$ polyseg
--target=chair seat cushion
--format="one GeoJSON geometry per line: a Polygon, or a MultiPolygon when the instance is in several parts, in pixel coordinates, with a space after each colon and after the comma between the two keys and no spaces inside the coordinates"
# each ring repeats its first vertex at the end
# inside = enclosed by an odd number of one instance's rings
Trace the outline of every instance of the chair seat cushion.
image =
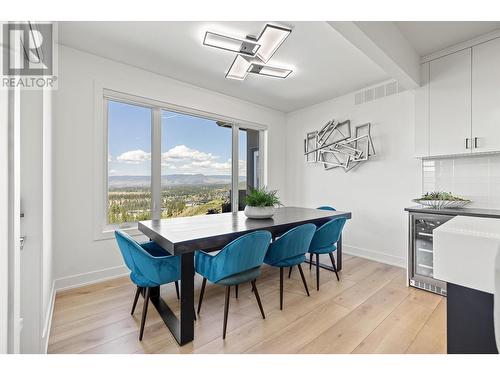
{"type": "Polygon", "coordinates": [[[227,286],[238,285],[242,283],[249,282],[256,279],[256,278],[260,276],[261,271],[260,266],[228,277],[227,277],[216,282],[216,284],[226,285],[227,286]]]}
{"type": "Polygon", "coordinates": [[[330,253],[336,250],[337,249],[335,244],[316,249],[309,249],[309,253],[316,254],[325,254],[330,253]]]}
{"type": "Polygon", "coordinates": [[[141,275],[136,273],[130,273],[130,278],[134,284],[135,284],[139,287],[147,288],[148,287],[156,287],[160,285],[160,284],[155,283],[150,280],[147,279],[141,275]]]}
{"type": "Polygon", "coordinates": [[[288,267],[300,264],[304,262],[306,258],[304,253],[299,255],[291,258],[285,259],[280,260],[276,262],[269,262],[265,260],[264,263],[265,263],[271,266],[278,267],[288,267]]]}

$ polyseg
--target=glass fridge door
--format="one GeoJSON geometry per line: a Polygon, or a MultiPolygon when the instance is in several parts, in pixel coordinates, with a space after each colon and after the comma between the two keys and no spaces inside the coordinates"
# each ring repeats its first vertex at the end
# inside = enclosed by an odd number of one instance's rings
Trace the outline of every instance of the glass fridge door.
{"type": "Polygon", "coordinates": [[[438,215],[428,216],[416,216],[414,224],[414,264],[413,268],[415,275],[433,278],[433,230],[452,218],[452,216],[438,215]]]}

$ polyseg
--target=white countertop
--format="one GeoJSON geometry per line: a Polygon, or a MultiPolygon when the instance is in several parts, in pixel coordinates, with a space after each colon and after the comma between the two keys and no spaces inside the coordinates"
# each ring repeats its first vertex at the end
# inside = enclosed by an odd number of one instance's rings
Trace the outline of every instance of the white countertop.
{"type": "Polygon", "coordinates": [[[434,256],[434,277],[441,280],[485,292],[494,294],[497,289],[495,276],[497,256],[500,249],[500,219],[496,219],[476,217],[457,216],[439,227],[433,231],[434,242],[433,246],[434,256]]]}

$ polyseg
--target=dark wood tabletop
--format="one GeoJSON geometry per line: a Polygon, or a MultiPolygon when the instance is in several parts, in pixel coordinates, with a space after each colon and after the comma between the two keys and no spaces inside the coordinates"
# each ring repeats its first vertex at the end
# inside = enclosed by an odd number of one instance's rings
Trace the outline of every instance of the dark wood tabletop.
{"type": "Polygon", "coordinates": [[[279,235],[296,226],[306,223],[312,223],[321,224],[332,218],[351,218],[351,212],[332,211],[295,207],[281,207],[277,209],[272,219],[248,219],[243,212],[206,215],[157,220],[140,221],[137,228],[148,237],[173,254],[178,255],[199,250],[209,250],[223,247],[231,241],[246,233],[257,230],[269,230],[274,236],[279,235]]]}

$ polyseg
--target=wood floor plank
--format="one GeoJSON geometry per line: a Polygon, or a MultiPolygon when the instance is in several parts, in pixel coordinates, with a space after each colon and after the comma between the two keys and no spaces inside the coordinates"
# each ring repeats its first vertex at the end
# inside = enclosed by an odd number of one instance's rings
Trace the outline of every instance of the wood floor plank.
{"type": "Polygon", "coordinates": [[[342,293],[337,297],[333,301],[352,310],[358,306],[375,293],[391,281],[397,275],[400,270],[396,267],[380,263],[372,270],[374,271],[364,279],[358,282],[356,285],[342,293]]]}
{"type": "MultiPolygon", "coordinates": [[[[274,310],[267,316],[265,321],[255,321],[240,327],[229,334],[225,340],[215,340],[195,351],[195,353],[242,353],[277,332],[285,328],[301,317],[313,311],[319,306],[330,300],[343,291],[353,286],[354,282],[346,280],[339,283],[335,280],[328,283],[322,288],[321,293],[315,293],[308,297],[304,295],[298,295],[291,301],[286,304],[284,310],[274,310]]],[[[300,331],[305,330],[307,326],[303,326],[300,331]]]]}
{"type": "Polygon", "coordinates": [[[373,353],[382,354],[382,353],[397,354],[405,353],[408,348],[424,325],[434,310],[417,303],[409,296],[373,331],[363,340],[353,352],[363,354],[373,353]]]}
{"type": "Polygon", "coordinates": [[[447,352],[446,343],[446,300],[444,297],[426,322],[409,347],[406,353],[421,354],[427,354],[431,353],[438,354],[443,354],[447,352]]]}
{"type": "MultiPolygon", "coordinates": [[[[303,267],[311,297],[306,296],[297,268],[289,279],[287,270],[284,282],[284,310],[279,310],[279,269],[263,265],[257,284],[267,319],[262,319],[249,284],[240,286],[239,299],[231,292],[227,338],[222,340],[224,288],[208,283],[201,313],[195,324],[195,340],[180,348],[156,311],[150,304],[143,342],[137,340],[142,306],[141,297],[133,317],[129,313],[136,288],[127,276],[57,294],[49,343],[49,353],[292,353],[296,352],[311,353],[387,352],[396,353],[442,353],[446,351],[445,299],[437,295],[406,287],[406,270],[353,256],[345,256],[339,283],[333,273],[322,268],[320,274],[320,292],[316,291],[316,272],[305,263],[303,267]]],[[[180,311],[173,285],[161,288],[161,295],[176,314],[180,311]]],[[[197,305],[202,278],[198,274],[195,279],[195,301],[197,305]]],[[[329,264],[329,259],[323,255],[320,261],[329,264]]]]}
{"type": "Polygon", "coordinates": [[[350,353],[408,296],[409,291],[392,288],[386,286],[369,298],[340,321],[322,333],[315,339],[303,347],[299,352],[312,354],[317,353],[350,353]]]}
{"type": "Polygon", "coordinates": [[[258,344],[254,346],[246,352],[251,353],[274,354],[284,353],[295,353],[304,346],[333,325],[350,312],[350,310],[329,300],[318,307],[313,311],[291,323],[284,329],[277,332],[258,344]],[[302,328],[307,326],[307,330],[302,328]]]}

